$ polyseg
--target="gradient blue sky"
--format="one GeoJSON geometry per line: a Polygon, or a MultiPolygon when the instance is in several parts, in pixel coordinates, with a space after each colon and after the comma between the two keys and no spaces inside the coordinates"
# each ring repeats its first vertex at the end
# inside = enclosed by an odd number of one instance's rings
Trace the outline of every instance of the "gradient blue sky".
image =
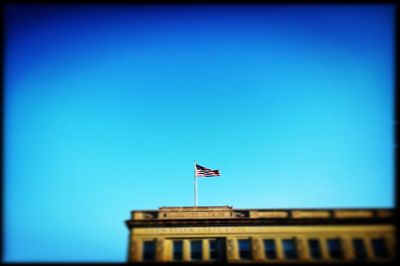
{"type": "Polygon", "coordinates": [[[297,208],[394,207],[394,5],[250,5],[204,6],[84,5],[8,5],[5,14],[5,221],[4,252],[6,261],[126,261],[128,233],[125,223],[133,209],[156,209],[161,206],[193,206],[193,161],[210,168],[221,169],[222,177],[199,180],[199,205],[228,205],[237,208],[297,208]]]}

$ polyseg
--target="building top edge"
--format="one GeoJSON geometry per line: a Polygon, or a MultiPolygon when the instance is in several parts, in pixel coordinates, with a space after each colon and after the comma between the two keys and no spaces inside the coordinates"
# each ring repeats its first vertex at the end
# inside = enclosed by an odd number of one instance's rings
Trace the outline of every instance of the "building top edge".
{"type": "Polygon", "coordinates": [[[219,210],[252,211],[381,211],[379,210],[386,211],[390,211],[394,212],[395,208],[368,208],[358,207],[360,208],[352,207],[346,208],[342,207],[338,208],[234,208],[231,206],[196,206],[198,207],[190,206],[164,206],[157,209],[135,209],[130,212],[144,212],[142,211],[148,212],[171,211],[202,211],[219,210]]]}
{"type": "Polygon", "coordinates": [[[234,209],[229,206],[204,206],[200,207],[162,207],[157,210],[145,211],[143,210],[131,211],[131,220],[178,220],[193,219],[197,220],[201,219],[205,220],[216,219],[230,220],[228,219],[250,219],[254,221],[256,219],[267,219],[271,220],[280,219],[303,220],[316,219],[322,219],[326,220],[331,219],[339,220],[358,219],[377,219],[382,221],[386,219],[393,219],[395,215],[394,209],[373,208],[343,209],[234,209]]]}

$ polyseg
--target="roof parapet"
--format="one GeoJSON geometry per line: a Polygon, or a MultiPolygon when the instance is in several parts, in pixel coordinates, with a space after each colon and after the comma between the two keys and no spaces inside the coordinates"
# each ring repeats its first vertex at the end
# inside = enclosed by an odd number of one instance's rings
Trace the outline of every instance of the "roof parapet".
{"type": "Polygon", "coordinates": [[[394,214],[392,210],[388,209],[353,209],[349,210],[343,209],[318,209],[314,210],[310,209],[284,209],[280,210],[268,209],[234,209],[230,206],[205,206],[203,207],[160,207],[159,210],[133,211],[132,212],[131,220],[165,220],[188,219],[239,219],[243,218],[250,219],[330,219],[351,219],[384,218],[393,218],[394,214]]]}

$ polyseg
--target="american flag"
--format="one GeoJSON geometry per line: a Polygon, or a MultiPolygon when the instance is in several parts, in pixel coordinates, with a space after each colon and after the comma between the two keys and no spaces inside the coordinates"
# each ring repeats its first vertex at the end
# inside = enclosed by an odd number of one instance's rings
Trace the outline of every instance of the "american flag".
{"type": "Polygon", "coordinates": [[[197,164],[195,165],[196,171],[196,176],[199,177],[207,177],[216,176],[220,176],[220,171],[218,170],[214,170],[201,166],[197,164]]]}

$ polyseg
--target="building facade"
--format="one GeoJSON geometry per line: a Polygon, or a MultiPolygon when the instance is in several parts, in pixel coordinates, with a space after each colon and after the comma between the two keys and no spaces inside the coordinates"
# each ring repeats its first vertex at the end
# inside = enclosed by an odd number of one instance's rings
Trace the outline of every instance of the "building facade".
{"type": "Polygon", "coordinates": [[[157,210],[143,210],[131,212],[131,219],[125,222],[130,232],[128,250],[128,262],[154,261],[159,262],[210,262],[214,261],[233,262],[289,262],[364,261],[387,262],[393,261],[395,257],[395,237],[394,212],[389,209],[284,209],[280,210],[264,209],[234,209],[228,206],[217,207],[162,207],[157,210]]]}

